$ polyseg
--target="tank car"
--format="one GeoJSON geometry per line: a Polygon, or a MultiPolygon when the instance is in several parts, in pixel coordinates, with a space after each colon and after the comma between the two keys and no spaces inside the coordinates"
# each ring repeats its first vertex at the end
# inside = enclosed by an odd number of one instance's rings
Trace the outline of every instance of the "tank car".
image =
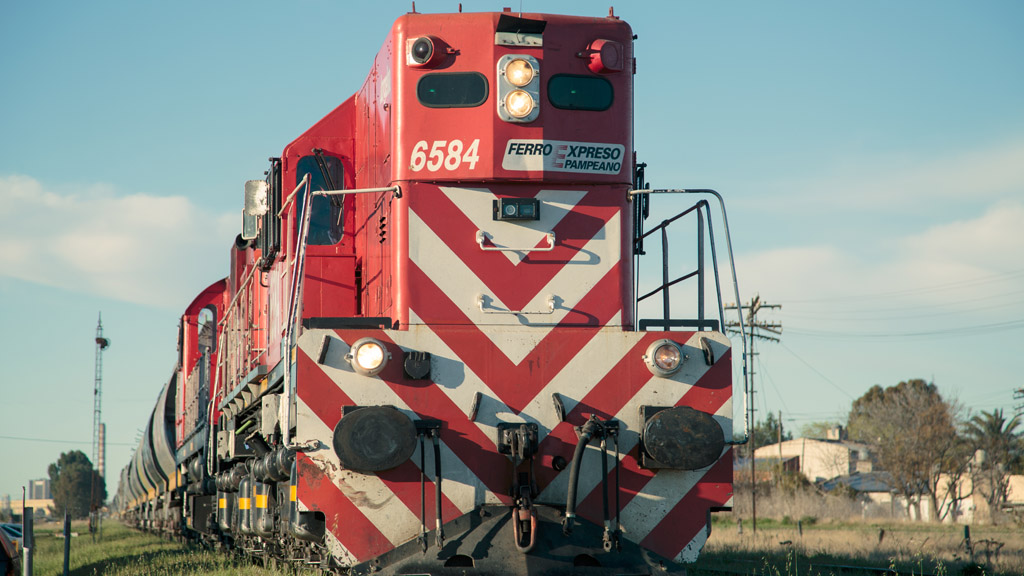
{"type": "Polygon", "coordinates": [[[710,534],[710,512],[732,505],[732,346],[723,332],[724,316],[708,199],[644,232],[650,193],[636,159],[633,138],[634,35],[620,18],[511,13],[406,14],[394,23],[361,88],[272,157],[264,178],[246,182],[242,232],[232,248],[229,275],[197,296],[182,316],[177,367],[157,403],[145,438],[120,484],[126,516],[142,527],[180,532],[261,558],[287,560],[349,574],[649,574],[686,571],[710,534]],[[690,219],[698,234],[683,246],[695,269],[671,279],[682,257],[651,240],[667,241],[669,225],[690,219]],[[636,264],[647,251],[661,253],[663,277],[649,285],[636,264]],[[718,314],[705,315],[705,251],[711,250],[718,314]],[[668,298],[684,280],[693,286],[683,316],[668,298]],[[641,318],[649,303],[661,301],[654,318],[641,318]]]}

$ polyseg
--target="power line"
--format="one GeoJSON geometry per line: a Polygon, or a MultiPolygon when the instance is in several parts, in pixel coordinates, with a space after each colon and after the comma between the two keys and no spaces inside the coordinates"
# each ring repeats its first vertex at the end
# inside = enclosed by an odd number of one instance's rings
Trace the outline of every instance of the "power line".
{"type": "Polygon", "coordinates": [[[921,294],[929,293],[984,284],[1009,280],[1019,277],[1024,277],[1024,268],[1003,273],[971,279],[924,287],[889,291],[853,296],[838,296],[834,297],[791,300],[791,303],[833,302],[840,301],[847,302],[851,301],[864,300],[893,296],[921,294]]]}
{"type": "Polygon", "coordinates": [[[852,400],[854,400],[853,396],[851,395],[844,389],[838,385],[793,351],[784,344],[780,342],[780,345],[797,359],[837,390],[852,400]]]}
{"type": "MultiPolygon", "coordinates": [[[[69,444],[80,445],[91,444],[91,441],[73,440],[64,440],[41,438],[12,436],[0,435],[0,439],[34,442],[69,444]]],[[[120,442],[107,442],[108,445],[123,446],[134,446],[136,444],[120,442]]]]}
{"type": "Polygon", "coordinates": [[[985,334],[1024,329],[1024,318],[1009,321],[941,329],[899,332],[865,332],[833,331],[792,328],[788,332],[800,335],[848,340],[867,339],[893,339],[959,337],[970,335],[985,334]]]}
{"type": "Polygon", "coordinates": [[[999,294],[940,304],[923,304],[915,306],[904,306],[885,308],[872,307],[868,308],[853,308],[842,310],[831,307],[820,312],[802,313],[786,312],[787,317],[800,318],[813,320],[850,321],[868,321],[891,320],[945,316],[960,314],[971,314],[987,310],[1011,308],[1017,305],[1024,304],[1024,291],[999,294]],[[1012,300],[982,306],[960,307],[959,305],[1015,295],[1021,296],[1012,300]],[[925,310],[928,312],[914,313],[902,313],[910,310],[925,310]],[[866,315],[866,311],[876,314],[866,315]]]}

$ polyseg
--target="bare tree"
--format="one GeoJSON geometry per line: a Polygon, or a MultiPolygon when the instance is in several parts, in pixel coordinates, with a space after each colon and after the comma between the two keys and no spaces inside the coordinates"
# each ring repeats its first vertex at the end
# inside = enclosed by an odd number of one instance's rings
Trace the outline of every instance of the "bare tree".
{"type": "Polygon", "coordinates": [[[849,419],[850,436],[871,446],[878,462],[892,477],[892,489],[917,506],[920,498],[928,498],[937,520],[945,518],[953,508],[949,495],[956,499],[957,490],[947,490],[940,501],[939,486],[955,477],[959,482],[971,454],[958,439],[956,425],[958,408],[941,397],[935,385],[916,378],[884,389],[876,385],[853,403],[849,419]]]}

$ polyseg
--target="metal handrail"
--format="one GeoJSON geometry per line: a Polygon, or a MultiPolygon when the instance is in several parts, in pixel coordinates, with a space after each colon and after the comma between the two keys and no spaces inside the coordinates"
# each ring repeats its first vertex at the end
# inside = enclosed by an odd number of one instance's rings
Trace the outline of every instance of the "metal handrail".
{"type": "MultiPolygon", "coordinates": [[[[712,189],[634,189],[627,192],[627,197],[630,201],[635,196],[647,194],[687,194],[710,195],[717,198],[721,211],[729,263],[733,281],[734,296],[737,302],[741,302],[739,294],[738,283],[725,203],[721,194],[712,189]]],[[[716,286],[718,292],[720,313],[722,317],[722,329],[724,329],[724,316],[717,264],[717,258],[711,225],[710,212],[706,218],[712,240],[711,246],[716,286]]],[[[733,440],[730,444],[744,444],[749,441],[751,426],[747,394],[744,394],[744,431],[741,441],[733,440]]],[[[747,357],[747,343],[745,338],[741,338],[742,346],[742,365],[743,375],[745,382],[748,374],[747,357]]],[[[745,327],[742,312],[738,309],[737,315],[739,319],[740,333],[745,335],[745,327]]],[[[656,228],[641,237],[642,239],[659,228],[656,228]]],[[[701,204],[699,203],[685,212],[695,209],[701,204]]],[[[681,214],[670,220],[673,221],[684,214],[681,214]]]]}
{"type": "Polygon", "coordinates": [[[290,351],[297,345],[297,334],[302,312],[304,281],[304,269],[312,207],[312,196],[340,196],[354,194],[381,193],[390,192],[397,198],[401,198],[401,188],[397,185],[387,187],[343,190],[329,190],[311,191],[311,177],[307,174],[288,198],[286,205],[290,202],[301,187],[305,187],[298,238],[298,245],[290,265],[292,270],[291,286],[285,338],[287,350],[283,355],[286,362],[284,373],[283,400],[285,408],[282,412],[282,437],[284,446],[290,446],[290,429],[292,382],[290,351]]]}

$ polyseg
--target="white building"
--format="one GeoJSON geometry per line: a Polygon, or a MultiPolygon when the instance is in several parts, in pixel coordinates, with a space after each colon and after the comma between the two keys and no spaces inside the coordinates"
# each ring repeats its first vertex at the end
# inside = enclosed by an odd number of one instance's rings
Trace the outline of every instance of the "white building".
{"type": "Polygon", "coordinates": [[[755,458],[789,460],[796,457],[799,471],[811,482],[819,482],[859,472],[872,472],[872,466],[866,445],[853,442],[837,440],[822,440],[806,438],[799,438],[755,449],[755,458]]]}

